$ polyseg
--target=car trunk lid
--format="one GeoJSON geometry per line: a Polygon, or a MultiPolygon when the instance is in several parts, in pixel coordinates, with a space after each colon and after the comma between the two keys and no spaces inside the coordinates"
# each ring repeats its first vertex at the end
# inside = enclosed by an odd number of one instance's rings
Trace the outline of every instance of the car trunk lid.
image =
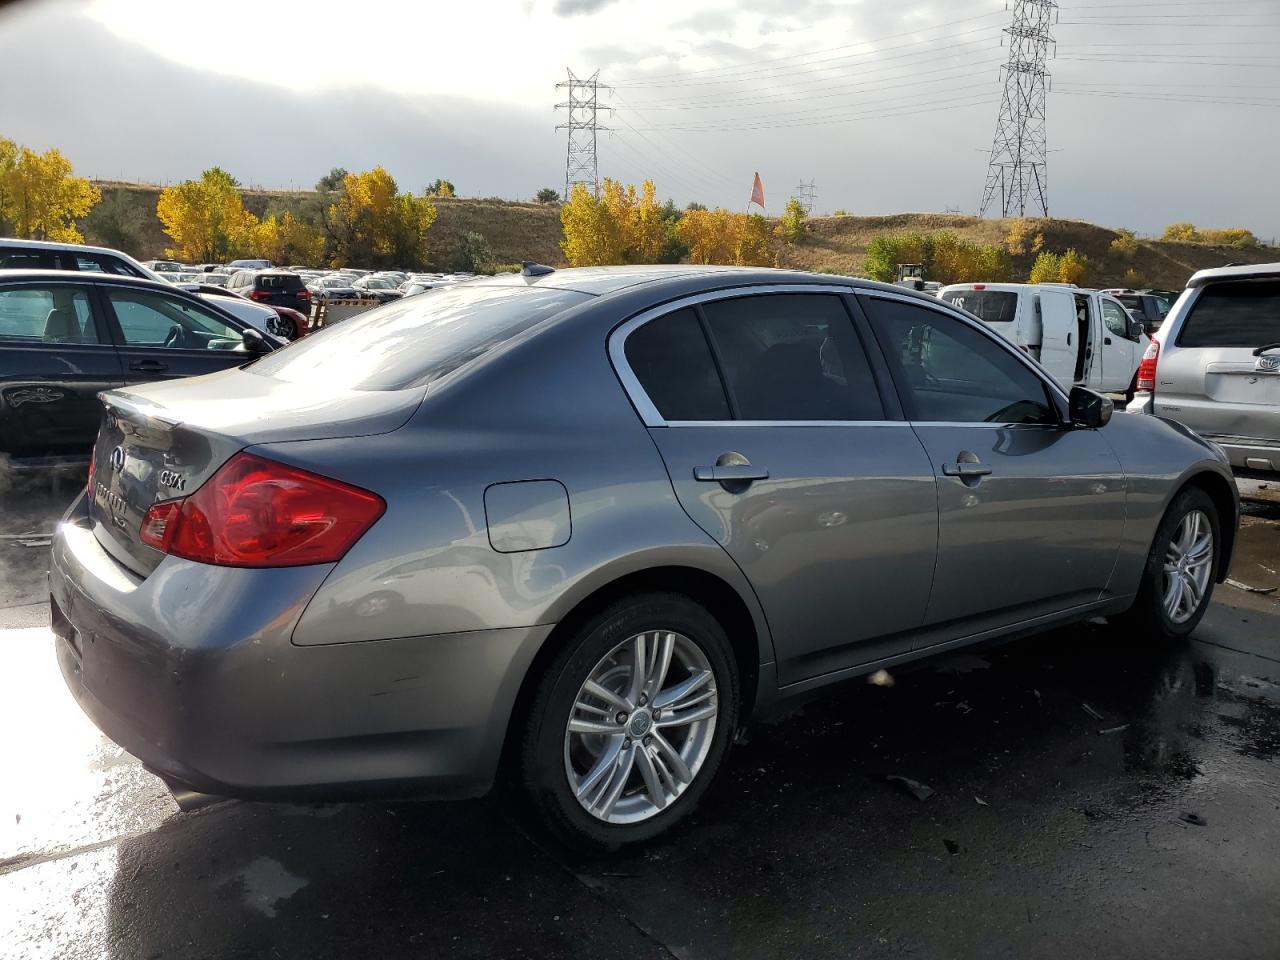
{"type": "Polygon", "coordinates": [[[89,512],[96,538],[113,557],[136,574],[144,577],[157,567],[165,555],[142,542],[139,530],[153,503],[191,495],[237,451],[261,443],[366,436],[389,432],[404,424],[421,401],[425,388],[388,391],[327,391],[320,397],[312,387],[233,370],[205,377],[173,381],[102,393],[104,410],[92,458],[89,512]]]}

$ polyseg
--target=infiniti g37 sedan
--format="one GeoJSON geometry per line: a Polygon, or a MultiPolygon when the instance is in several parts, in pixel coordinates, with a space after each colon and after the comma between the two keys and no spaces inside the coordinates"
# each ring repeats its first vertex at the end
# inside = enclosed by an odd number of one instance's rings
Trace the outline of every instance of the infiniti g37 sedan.
{"type": "Polygon", "coordinates": [[[88,716],[177,791],[248,798],[486,792],[503,773],[551,829],[574,844],[605,849],[655,836],[686,816],[713,781],[736,730],[765,707],[815,687],[956,647],[1100,615],[1127,617],[1142,634],[1178,638],[1194,629],[1229,564],[1239,508],[1223,451],[1176,424],[1152,417],[1110,417],[1110,401],[1079,387],[1068,396],[1033,361],[959,309],[894,286],[790,272],[685,266],[561,270],[529,265],[522,273],[460,284],[384,306],[225,373],[107,392],[88,491],[60,523],[52,546],[52,614],[63,674],[88,716]]]}

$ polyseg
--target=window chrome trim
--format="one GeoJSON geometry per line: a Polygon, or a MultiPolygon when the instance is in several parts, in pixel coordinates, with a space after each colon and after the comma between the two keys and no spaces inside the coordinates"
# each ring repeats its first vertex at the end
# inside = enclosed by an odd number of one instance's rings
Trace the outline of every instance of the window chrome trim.
{"type": "MultiPolygon", "coordinates": [[[[991,329],[982,321],[945,301],[935,298],[930,302],[918,296],[906,296],[878,289],[856,288],[852,292],[859,297],[884,299],[904,302],[954,318],[983,334],[1015,357],[1054,392],[1064,403],[1069,405],[1069,395],[1043,368],[1013,344],[991,329]]],[[[1041,426],[1033,424],[1020,424],[1017,426],[1041,426]]],[[[987,427],[993,424],[981,423],[987,427]]]]}
{"type": "Polygon", "coordinates": [[[625,341],[632,332],[650,321],[682,309],[705,303],[756,295],[786,293],[817,293],[847,296],[858,292],[859,288],[851,284],[794,283],[790,284],[755,284],[715,289],[683,297],[646,310],[628,319],[611,332],[608,342],[608,356],[625,391],[646,427],[689,426],[778,426],[785,425],[834,426],[898,424],[905,421],[746,421],[729,419],[712,421],[666,421],[650,399],[626,360],[625,341]]]}
{"type": "Polygon", "coordinates": [[[697,427],[795,427],[806,428],[829,427],[906,427],[911,425],[906,421],[892,421],[882,420],[868,421],[844,420],[731,420],[691,421],[667,421],[661,425],[674,428],[697,427]]]}

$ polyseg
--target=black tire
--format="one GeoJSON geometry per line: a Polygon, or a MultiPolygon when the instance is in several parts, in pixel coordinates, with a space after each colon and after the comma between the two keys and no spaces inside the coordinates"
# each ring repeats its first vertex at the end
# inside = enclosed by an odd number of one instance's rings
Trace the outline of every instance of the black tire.
{"type": "Polygon", "coordinates": [[[731,646],[722,625],[705,609],[684,595],[672,593],[648,593],[623,598],[609,605],[575,629],[540,678],[527,715],[520,746],[519,768],[521,785],[543,825],[561,841],[578,850],[592,853],[611,852],[625,845],[647,841],[671,829],[694,809],[718,774],[737,725],[740,702],[739,680],[731,646]],[[694,642],[709,663],[715,682],[718,707],[710,748],[690,784],[664,809],[640,823],[608,823],[587,812],[574,795],[566,773],[565,756],[566,727],[581,686],[599,662],[624,641],[642,632],[671,630],[694,642]]]}
{"type": "Polygon", "coordinates": [[[1137,596],[1131,608],[1116,620],[1120,625],[1141,636],[1159,640],[1172,640],[1186,637],[1196,628],[1211,602],[1214,585],[1218,577],[1222,543],[1220,522],[1215,505],[1207,493],[1199,487],[1188,487],[1180,492],[1172,501],[1158,527],[1144,567],[1137,596]],[[1207,516],[1213,537],[1213,557],[1208,582],[1198,607],[1190,617],[1181,622],[1175,622],[1164,607],[1164,562],[1172,541],[1185,516],[1197,509],[1207,516]]]}

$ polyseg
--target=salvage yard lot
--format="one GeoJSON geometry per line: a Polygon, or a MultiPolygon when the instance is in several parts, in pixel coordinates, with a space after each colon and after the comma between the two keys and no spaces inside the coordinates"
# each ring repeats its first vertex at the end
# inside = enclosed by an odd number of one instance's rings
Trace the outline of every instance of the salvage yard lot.
{"type": "MultiPolygon", "coordinates": [[[[5,492],[0,562],[0,721],[6,730],[0,822],[0,938],[6,958],[153,957],[703,957],[1080,956],[1106,939],[1106,957],[1267,956],[1280,936],[1274,893],[1280,886],[1280,603],[1274,594],[1222,586],[1192,642],[1146,647],[1103,623],[1093,623],[923,665],[886,688],[852,683],[751,730],[730,756],[727,776],[688,825],[664,841],[610,860],[570,858],[501,802],[281,805],[229,802],[179,815],[161,784],[97,732],[72,701],[57,673],[43,600],[43,538],[80,480],[69,476],[58,487],[20,485],[5,492]],[[912,793],[900,776],[929,788],[912,793]]],[[[1280,503],[1254,502],[1246,510],[1231,578],[1256,590],[1280,587],[1274,558],[1280,503]]],[[[1274,497],[1274,491],[1246,485],[1249,496],[1274,497]]]]}

